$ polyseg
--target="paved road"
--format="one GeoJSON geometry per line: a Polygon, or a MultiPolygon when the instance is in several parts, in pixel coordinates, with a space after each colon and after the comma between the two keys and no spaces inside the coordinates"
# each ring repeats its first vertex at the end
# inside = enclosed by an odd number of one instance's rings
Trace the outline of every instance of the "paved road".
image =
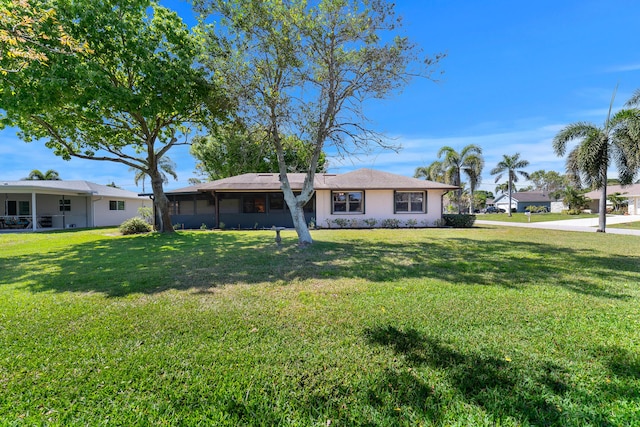
{"type": "MultiPolygon", "coordinates": [[[[595,232],[598,225],[598,218],[593,218],[573,219],[554,221],[530,223],[519,223],[498,221],[482,220],[480,214],[474,224],[481,225],[494,225],[555,230],[589,232],[595,232]]],[[[640,236],[640,230],[622,229],[608,227],[609,225],[630,222],[640,221],[640,215],[619,215],[615,216],[608,216],[606,232],[610,234],[618,234],[635,235],[640,236]]]]}

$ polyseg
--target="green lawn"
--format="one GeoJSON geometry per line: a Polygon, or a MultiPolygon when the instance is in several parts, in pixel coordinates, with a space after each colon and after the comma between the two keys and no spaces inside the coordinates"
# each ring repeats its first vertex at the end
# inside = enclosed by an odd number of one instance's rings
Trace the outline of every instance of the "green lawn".
{"type": "Polygon", "coordinates": [[[525,213],[513,213],[511,218],[507,213],[500,213],[498,214],[477,214],[476,218],[480,220],[513,222],[542,222],[577,219],[590,218],[598,217],[598,214],[590,214],[570,215],[558,213],[536,213],[531,215],[530,221],[525,213]]]}
{"type": "Polygon", "coordinates": [[[617,228],[628,229],[640,229],[640,221],[635,221],[637,222],[634,222],[618,224],[607,225],[607,227],[617,228]]]}
{"type": "Polygon", "coordinates": [[[275,249],[272,232],[181,232],[174,236],[154,235],[123,237],[110,230],[0,235],[0,425],[299,425],[303,426],[532,425],[637,425],[640,415],[640,250],[637,236],[489,227],[479,229],[315,230],[315,245],[299,250],[293,231],[283,231],[283,248],[275,249]]]}

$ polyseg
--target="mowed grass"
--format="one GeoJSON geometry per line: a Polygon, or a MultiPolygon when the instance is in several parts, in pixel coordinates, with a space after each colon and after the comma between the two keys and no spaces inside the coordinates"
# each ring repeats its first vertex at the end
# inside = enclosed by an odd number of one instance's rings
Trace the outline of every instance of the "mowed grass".
{"type": "Polygon", "coordinates": [[[294,232],[285,230],[282,249],[275,248],[272,232],[181,232],[174,236],[153,235],[121,237],[112,230],[0,235],[0,425],[298,425],[302,426],[493,425],[638,425],[640,412],[640,238],[632,236],[489,227],[477,229],[371,230],[315,230],[313,247],[298,249],[294,232]]]}
{"type": "Polygon", "coordinates": [[[589,214],[571,215],[559,213],[537,213],[531,214],[530,218],[524,213],[513,213],[510,218],[507,213],[497,213],[495,214],[477,214],[475,218],[482,220],[512,222],[519,222],[523,223],[530,222],[542,222],[566,220],[592,218],[597,218],[598,214],[589,214]]]}
{"type": "Polygon", "coordinates": [[[616,228],[629,229],[640,229],[640,221],[637,221],[633,222],[619,224],[616,224],[608,225],[608,227],[616,228]]]}

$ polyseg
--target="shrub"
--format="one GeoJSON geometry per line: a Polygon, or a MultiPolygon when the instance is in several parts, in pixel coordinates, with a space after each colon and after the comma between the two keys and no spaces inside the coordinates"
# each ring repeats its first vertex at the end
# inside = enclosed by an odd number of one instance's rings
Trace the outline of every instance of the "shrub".
{"type": "Polygon", "coordinates": [[[562,214],[573,215],[579,215],[581,214],[581,210],[579,209],[568,209],[562,211],[562,214]]]}
{"type": "Polygon", "coordinates": [[[389,219],[386,219],[382,220],[381,225],[384,228],[398,228],[400,224],[400,220],[393,218],[389,219]]]}
{"type": "Polygon", "coordinates": [[[124,235],[136,234],[147,233],[152,231],[152,226],[146,221],[140,217],[135,217],[124,221],[119,227],[119,231],[124,235]]]}
{"type": "Polygon", "coordinates": [[[138,215],[143,219],[150,224],[153,222],[153,212],[152,208],[144,206],[138,208],[138,215]]]}
{"type": "Polygon", "coordinates": [[[202,223],[200,227],[201,230],[207,230],[208,228],[206,224],[204,223],[202,223]]]}
{"type": "Polygon", "coordinates": [[[547,213],[547,208],[544,206],[533,206],[533,205],[525,208],[525,212],[536,213],[547,213]]]}
{"type": "Polygon", "coordinates": [[[373,218],[368,218],[363,220],[364,224],[366,224],[369,228],[373,228],[376,224],[377,223],[377,219],[373,218]]]}
{"type": "Polygon", "coordinates": [[[348,220],[344,218],[337,218],[333,220],[333,224],[334,223],[341,228],[343,228],[347,226],[348,222],[348,220]]]}
{"type": "Polygon", "coordinates": [[[406,223],[407,227],[413,228],[417,226],[418,222],[416,219],[408,219],[406,223]]]}
{"type": "Polygon", "coordinates": [[[443,219],[446,226],[456,228],[471,228],[476,220],[476,216],[469,214],[444,214],[443,219]]]}

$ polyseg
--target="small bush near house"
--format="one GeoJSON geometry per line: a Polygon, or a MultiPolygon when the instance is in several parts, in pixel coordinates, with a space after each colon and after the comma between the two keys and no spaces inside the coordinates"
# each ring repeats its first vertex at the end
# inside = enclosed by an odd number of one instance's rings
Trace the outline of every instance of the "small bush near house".
{"type": "Polygon", "coordinates": [[[393,218],[389,219],[386,219],[382,220],[381,225],[384,228],[399,228],[400,224],[400,220],[393,218]]]}
{"type": "Polygon", "coordinates": [[[119,231],[124,235],[136,234],[147,233],[152,231],[152,226],[144,219],[140,217],[135,217],[127,220],[122,223],[119,227],[119,231]]]}
{"type": "Polygon", "coordinates": [[[458,228],[469,228],[473,227],[476,219],[476,215],[464,214],[443,214],[444,225],[449,227],[458,228]]]}
{"type": "Polygon", "coordinates": [[[334,223],[341,228],[345,228],[347,226],[348,222],[348,220],[343,218],[337,218],[333,220],[333,224],[334,223]]]}
{"type": "Polygon", "coordinates": [[[368,218],[363,220],[364,224],[368,226],[369,228],[373,228],[376,224],[377,223],[377,219],[373,218],[368,218]]]}
{"type": "Polygon", "coordinates": [[[581,214],[581,210],[579,209],[565,209],[567,210],[562,210],[562,214],[571,215],[579,215],[581,214]]]}
{"type": "Polygon", "coordinates": [[[547,208],[544,206],[533,206],[533,205],[525,208],[525,212],[536,213],[547,213],[547,208]]]}

